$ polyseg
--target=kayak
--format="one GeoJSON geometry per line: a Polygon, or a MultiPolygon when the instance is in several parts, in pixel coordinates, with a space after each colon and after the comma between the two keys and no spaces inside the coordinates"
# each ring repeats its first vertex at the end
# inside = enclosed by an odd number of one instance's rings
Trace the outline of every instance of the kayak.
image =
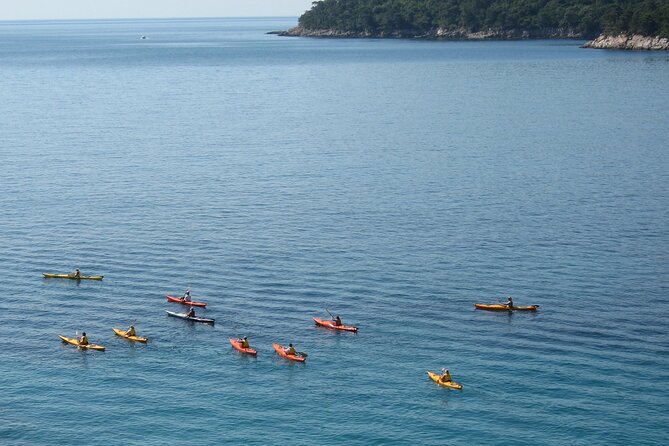
{"type": "Polygon", "coordinates": [[[254,355],[256,355],[257,351],[249,347],[250,348],[243,348],[241,345],[241,341],[235,340],[237,339],[229,338],[230,342],[233,347],[234,348],[239,351],[243,353],[254,355]]]}
{"type": "Polygon", "coordinates": [[[478,309],[492,311],[537,311],[540,305],[522,306],[515,306],[510,308],[505,305],[501,304],[482,304],[478,303],[473,305],[478,309]]]}
{"type": "Polygon", "coordinates": [[[185,301],[183,297],[176,297],[168,295],[166,295],[167,300],[171,302],[180,303],[186,305],[197,307],[206,307],[207,304],[203,302],[187,301],[185,301]]]}
{"type": "Polygon", "coordinates": [[[313,317],[313,319],[316,325],[336,330],[347,331],[357,333],[358,329],[357,327],[353,326],[340,325],[340,326],[335,325],[334,322],[313,317]]]}
{"type": "Polygon", "coordinates": [[[112,328],[115,334],[126,339],[133,341],[145,343],[147,342],[147,338],[135,336],[128,336],[125,331],[114,328],[112,328]]]}
{"type": "Polygon", "coordinates": [[[441,386],[449,388],[458,390],[462,389],[462,385],[453,381],[446,382],[442,382],[439,375],[434,373],[430,371],[427,371],[429,378],[437,383],[441,386]]]}
{"type": "Polygon", "coordinates": [[[78,339],[74,338],[70,338],[60,335],[59,334],[59,338],[64,342],[78,347],[78,348],[95,350],[100,351],[104,351],[105,347],[100,345],[92,344],[87,344],[83,345],[79,343],[78,339]]]}
{"type": "Polygon", "coordinates": [[[188,314],[184,313],[177,313],[169,311],[165,312],[170,316],[188,320],[195,322],[214,324],[214,319],[198,317],[191,317],[186,315],[188,314]]]}
{"type": "Polygon", "coordinates": [[[276,343],[273,343],[273,347],[278,354],[283,357],[287,359],[300,362],[304,362],[306,358],[303,356],[294,355],[290,355],[285,352],[285,348],[276,343]]]}
{"type": "Polygon", "coordinates": [[[75,277],[74,274],[58,274],[46,273],[42,273],[44,278],[58,278],[76,280],[102,280],[104,276],[83,276],[75,277]]]}

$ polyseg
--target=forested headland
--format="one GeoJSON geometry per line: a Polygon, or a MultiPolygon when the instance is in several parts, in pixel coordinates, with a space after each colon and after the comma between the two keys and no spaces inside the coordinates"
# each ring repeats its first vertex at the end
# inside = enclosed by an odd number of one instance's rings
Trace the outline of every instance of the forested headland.
{"type": "Polygon", "coordinates": [[[299,25],[285,35],[306,35],[332,37],[486,38],[544,38],[548,37],[588,39],[603,35],[637,35],[669,38],[669,0],[323,0],[313,2],[312,7],[299,18],[299,25]]]}

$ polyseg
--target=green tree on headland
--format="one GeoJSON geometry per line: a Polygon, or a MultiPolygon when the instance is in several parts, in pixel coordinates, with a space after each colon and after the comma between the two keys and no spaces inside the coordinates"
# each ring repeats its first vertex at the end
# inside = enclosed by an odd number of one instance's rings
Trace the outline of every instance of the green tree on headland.
{"type": "Polygon", "coordinates": [[[338,31],[377,34],[399,32],[418,35],[431,32],[438,28],[449,30],[464,29],[470,32],[491,30],[504,31],[525,31],[540,34],[548,30],[565,30],[582,37],[591,37],[601,33],[614,34],[622,33],[669,37],[669,0],[323,0],[313,2],[312,8],[300,17],[299,24],[302,28],[316,30],[329,29],[338,31]]]}

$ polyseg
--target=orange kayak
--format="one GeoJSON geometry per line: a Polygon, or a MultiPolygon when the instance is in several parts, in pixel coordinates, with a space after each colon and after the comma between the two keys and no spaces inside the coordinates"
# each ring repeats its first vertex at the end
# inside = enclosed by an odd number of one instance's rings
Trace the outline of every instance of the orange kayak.
{"type": "Polygon", "coordinates": [[[238,340],[231,338],[229,340],[232,346],[237,350],[243,353],[254,355],[256,355],[257,351],[249,347],[250,348],[244,348],[241,346],[242,342],[238,340]]]}
{"type": "Polygon", "coordinates": [[[304,356],[292,355],[287,354],[285,348],[274,342],[273,347],[278,354],[283,357],[287,359],[300,362],[304,362],[306,358],[304,356]]]}
{"type": "Polygon", "coordinates": [[[337,330],[346,331],[357,333],[358,329],[357,327],[353,326],[339,325],[335,325],[334,321],[325,320],[314,317],[312,318],[316,325],[331,329],[337,330]]]}
{"type": "Polygon", "coordinates": [[[540,305],[522,306],[514,306],[510,308],[505,305],[501,304],[483,304],[477,303],[473,305],[478,309],[492,311],[537,311],[540,305]]]}
{"type": "Polygon", "coordinates": [[[203,302],[187,301],[186,301],[184,297],[176,297],[168,295],[166,295],[167,300],[171,302],[179,303],[185,305],[196,307],[206,307],[207,304],[203,302]]]}

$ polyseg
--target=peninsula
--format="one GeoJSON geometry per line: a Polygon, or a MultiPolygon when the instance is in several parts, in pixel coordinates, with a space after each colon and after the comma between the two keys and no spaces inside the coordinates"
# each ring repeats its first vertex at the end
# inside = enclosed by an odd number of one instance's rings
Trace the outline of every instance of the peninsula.
{"type": "Polygon", "coordinates": [[[276,33],[285,36],[296,36],[342,38],[386,38],[496,40],[557,38],[564,39],[589,39],[583,47],[649,50],[669,50],[669,0],[321,0],[313,3],[312,8],[301,15],[297,27],[276,33]]]}

